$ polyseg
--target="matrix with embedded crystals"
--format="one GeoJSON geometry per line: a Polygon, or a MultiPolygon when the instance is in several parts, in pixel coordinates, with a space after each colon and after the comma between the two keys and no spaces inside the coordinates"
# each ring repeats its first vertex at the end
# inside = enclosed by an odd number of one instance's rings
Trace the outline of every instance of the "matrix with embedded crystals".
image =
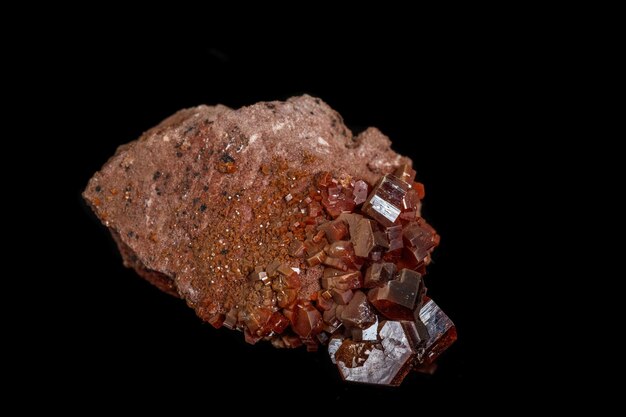
{"type": "Polygon", "coordinates": [[[134,141],[123,146],[90,181],[83,196],[116,240],[126,264],[160,289],[185,300],[199,317],[215,326],[241,330],[248,344],[266,340],[278,347],[295,348],[303,345],[312,352],[324,345],[344,380],[373,384],[398,385],[411,370],[432,372],[435,359],[456,340],[456,330],[450,319],[426,293],[424,275],[440,236],[421,216],[421,203],[426,193],[408,159],[392,151],[390,140],[373,127],[354,137],[339,115],[320,100],[304,95],[284,102],[265,102],[235,110],[222,106],[202,106],[180,111],[134,141]]]}

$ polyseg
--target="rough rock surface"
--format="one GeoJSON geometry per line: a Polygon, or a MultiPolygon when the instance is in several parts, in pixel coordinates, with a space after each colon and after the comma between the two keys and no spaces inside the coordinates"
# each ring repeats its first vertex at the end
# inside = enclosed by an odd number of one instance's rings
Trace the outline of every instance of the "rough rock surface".
{"type": "Polygon", "coordinates": [[[256,266],[283,263],[302,270],[300,296],[304,298],[319,290],[321,267],[309,267],[288,256],[289,239],[284,238],[299,213],[289,198],[306,190],[316,174],[327,171],[337,178],[353,177],[366,180],[371,186],[380,176],[412,161],[390,150],[390,140],[374,127],[356,136],[345,126],[340,115],[319,99],[304,95],[283,102],[265,102],[235,110],[222,106],[201,106],[180,111],[145,133],[138,140],[119,147],[116,153],[89,182],[83,196],[104,224],[111,230],[127,265],[162,290],[185,299],[201,318],[218,325],[229,311],[245,303],[263,303],[248,276],[256,266]]]}

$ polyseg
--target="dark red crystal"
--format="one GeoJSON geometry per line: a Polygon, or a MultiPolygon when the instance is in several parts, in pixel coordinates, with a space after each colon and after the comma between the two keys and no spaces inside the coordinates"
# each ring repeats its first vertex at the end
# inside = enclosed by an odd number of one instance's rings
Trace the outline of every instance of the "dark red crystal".
{"type": "Polygon", "coordinates": [[[420,293],[421,275],[413,270],[404,269],[399,272],[399,277],[393,280],[387,282],[381,287],[375,288],[370,291],[368,295],[368,299],[376,308],[381,313],[388,318],[398,320],[412,320],[417,298],[420,293]]]}
{"type": "Polygon", "coordinates": [[[424,347],[425,353],[423,363],[428,364],[434,362],[441,353],[442,353],[456,341],[457,337],[456,327],[449,318],[432,299],[429,299],[421,309],[419,313],[419,318],[424,324],[429,335],[424,347]]]}
{"type": "Polygon", "coordinates": [[[361,291],[356,290],[351,298],[347,306],[342,309],[340,318],[343,324],[349,327],[354,327],[362,329],[371,326],[376,320],[376,316],[367,299],[367,296],[361,291]]]}
{"type": "Polygon", "coordinates": [[[372,250],[375,246],[375,239],[374,234],[377,229],[377,225],[373,220],[362,218],[357,224],[355,233],[352,237],[352,240],[355,254],[360,257],[367,258],[372,250]]]}
{"type": "Polygon", "coordinates": [[[354,342],[349,339],[344,340],[335,353],[335,359],[341,375],[345,380],[356,382],[397,386],[411,370],[417,357],[417,353],[412,347],[404,326],[399,321],[386,321],[382,325],[378,335],[379,343],[367,342],[354,342]]]}
{"type": "Polygon", "coordinates": [[[392,279],[396,273],[396,266],[394,263],[385,262],[381,263],[375,263],[370,266],[367,270],[365,274],[364,281],[364,287],[369,288],[373,288],[384,284],[392,279]]]}
{"type": "Polygon", "coordinates": [[[374,219],[384,226],[391,226],[397,222],[404,206],[404,199],[407,192],[410,188],[409,184],[391,175],[387,175],[382,178],[374,188],[363,205],[362,212],[374,219]]]}
{"type": "Polygon", "coordinates": [[[300,336],[304,338],[307,338],[317,333],[321,330],[322,322],[322,316],[319,311],[308,302],[303,302],[297,304],[293,313],[291,321],[293,330],[300,336]]]}
{"type": "Polygon", "coordinates": [[[404,164],[396,169],[393,174],[395,177],[408,184],[412,184],[415,179],[416,175],[416,171],[412,169],[410,165],[404,164]]]}
{"type": "Polygon", "coordinates": [[[337,220],[332,222],[327,223],[323,226],[322,230],[324,230],[328,241],[330,242],[334,242],[338,241],[342,239],[348,235],[348,229],[346,224],[341,220],[337,220]]]}

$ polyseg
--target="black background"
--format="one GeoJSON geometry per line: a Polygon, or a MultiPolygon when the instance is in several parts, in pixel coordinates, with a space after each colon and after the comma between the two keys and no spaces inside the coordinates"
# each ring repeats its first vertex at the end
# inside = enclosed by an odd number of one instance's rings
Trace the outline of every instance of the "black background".
{"type": "Polygon", "coordinates": [[[190,45],[159,43],[96,43],[86,50],[70,49],[74,64],[66,68],[63,80],[77,106],[66,111],[74,123],[63,131],[70,136],[79,158],[73,158],[74,173],[68,181],[73,239],[67,282],[61,288],[63,299],[57,337],[65,352],[59,366],[85,397],[107,403],[123,398],[135,398],[146,389],[159,394],[161,401],[176,403],[188,396],[203,399],[239,394],[243,404],[278,405],[291,398],[311,399],[322,408],[366,400],[399,403],[421,399],[432,405],[461,406],[489,403],[490,386],[510,370],[514,360],[495,362],[493,344],[499,344],[502,327],[487,315],[493,306],[484,292],[497,292],[498,280],[510,268],[497,254],[502,248],[488,249],[493,237],[484,231],[498,229],[497,219],[508,203],[489,182],[507,159],[492,160],[484,154],[508,114],[502,99],[511,90],[506,61],[493,62],[491,49],[483,50],[457,39],[444,45],[420,43],[410,47],[351,45],[308,44],[298,48],[267,42],[233,46],[205,43],[190,45]],[[180,108],[201,104],[221,103],[234,108],[264,100],[282,99],[304,93],[319,97],[343,115],[346,124],[356,132],[375,125],[391,138],[395,150],[412,158],[420,180],[426,185],[424,215],[443,237],[427,277],[428,292],[456,323],[460,339],[440,358],[438,371],[432,376],[410,374],[401,387],[393,389],[345,384],[323,351],[312,355],[302,350],[275,350],[266,344],[246,345],[241,334],[201,323],[183,302],[165,295],[122,266],[121,259],[108,233],[79,197],[90,176],[103,165],[119,145],[137,138],[140,134],[180,108]],[[104,391],[87,388],[103,379],[116,381],[104,391]]]}

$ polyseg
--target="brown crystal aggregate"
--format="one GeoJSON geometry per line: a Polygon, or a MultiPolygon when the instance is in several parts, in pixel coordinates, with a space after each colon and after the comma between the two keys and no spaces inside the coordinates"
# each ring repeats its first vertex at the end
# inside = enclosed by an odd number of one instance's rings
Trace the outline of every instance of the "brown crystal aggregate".
{"type": "Polygon", "coordinates": [[[179,112],[132,143],[121,147],[113,158],[91,179],[84,196],[104,224],[110,228],[127,265],[162,290],[185,299],[200,317],[214,326],[240,330],[249,344],[265,339],[277,347],[295,348],[303,345],[311,352],[324,344],[345,381],[398,386],[411,369],[423,372],[432,368],[434,360],[457,339],[453,323],[427,295],[423,278],[440,236],[421,216],[421,202],[425,194],[408,159],[391,152],[388,139],[371,129],[354,138],[336,113],[318,99],[305,96],[283,102],[262,103],[235,111],[222,106],[197,108],[179,112]]]}

